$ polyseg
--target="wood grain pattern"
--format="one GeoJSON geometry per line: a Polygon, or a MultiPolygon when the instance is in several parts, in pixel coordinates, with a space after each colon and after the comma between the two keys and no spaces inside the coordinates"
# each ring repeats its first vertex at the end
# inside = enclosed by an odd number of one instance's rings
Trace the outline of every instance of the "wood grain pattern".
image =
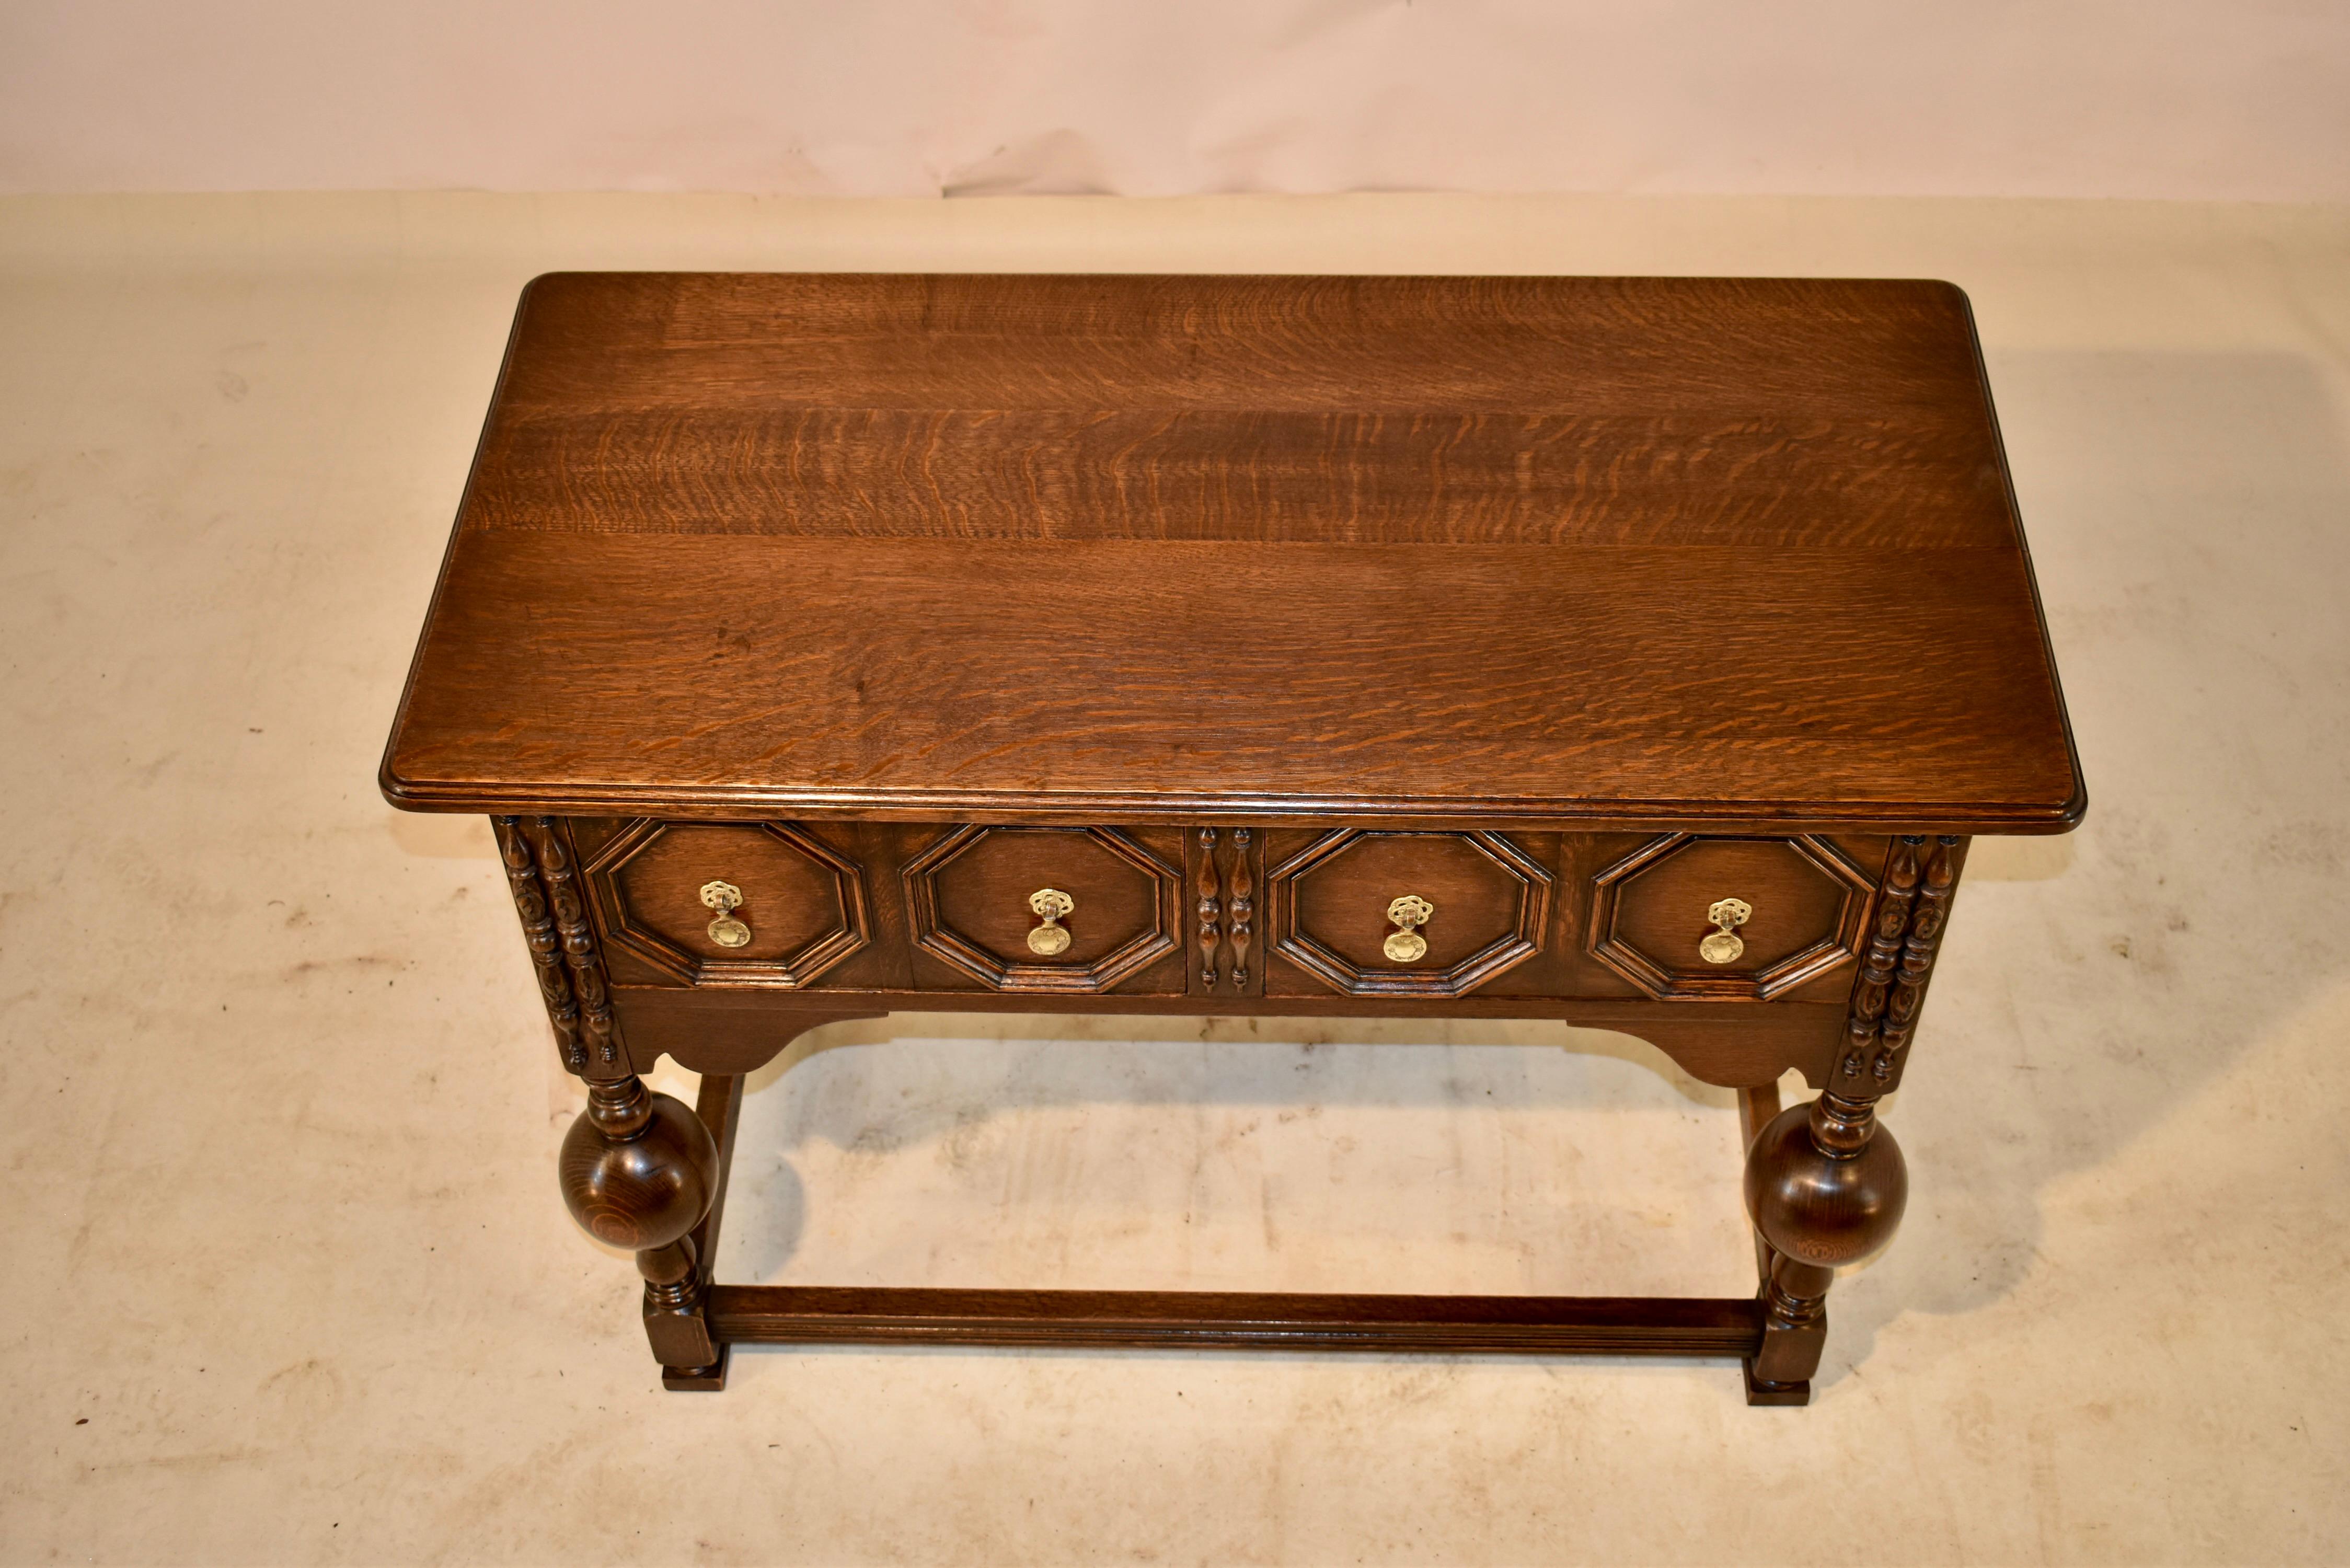
{"type": "Polygon", "coordinates": [[[2054,691],[2015,648],[2037,634],[2021,557],[1993,551],[1896,554],[1739,550],[1694,566],[1688,551],[1462,546],[1432,562],[1410,546],[812,543],[781,553],[705,537],[605,539],[590,553],[559,535],[463,536],[391,756],[396,798],[434,805],[518,796],[661,815],[672,805],[790,817],[858,810],[924,818],[1198,818],[1256,813],[1679,824],[1794,818],[1809,827],[1915,822],[2043,828],[2072,811],[2074,781],[2065,751],[2017,743],[2063,734],[2054,691]],[[1259,608],[1262,632],[1215,662],[1234,700],[1203,701],[1188,672],[1225,620],[1220,599],[1191,580],[1211,553],[1259,608]],[[667,739],[654,750],[631,738],[654,724],[667,739]],[[1939,585],[1933,603],[1916,602],[1921,575],[1939,585]],[[528,618],[503,609],[537,595],[528,618]]]}
{"type": "Polygon", "coordinates": [[[484,526],[580,534],[683,533],[811,537],[902,537],[913,514],[927,533],[949,538],[1061,541],[1107,538],[1456,544],[1967,545],[1998,538],[2004,519],[1982,493],[1907,515],[1894,499],[1979,444],[1978,429],[1912,430],[1879,413],[1837,421],[1791,420],[1748,412],[1659,418],[1520,412],[1139,410],[622,410],[514,417],[499,425],[484,457],[499,464],[501,482],[472,515],[484,526]],[[1791,484],[1781,471],[1795,451],[1817,465],[1791,484]]]}
{"type": "Polygon", "coordinates": [[[632,1250],[645,1283],[641,1318],[656,1355],[668,1366],[715,1373],[718,1355],[702,1312],[704,1270],[691,1234],[702,1225],[723,1183],[719,1146],[701,1116],[671,1096],[650,1093],[636,1075],[624,1072],[590,1082],[588,1105],[567,1133],[557,1156],[558,1179],[567,1206],[578,1224],[605,1244],[632,1250]]]}
{"type": "Polygon", "coordinates": [[[1735,279],[550,275],[528,288],[380,776],[397,805],[487,811],[565,1061],[591,1085],[558,1161],[566,1203],[591,1232],[638,1253],[646,1329],[671,1387],[723,1386],[728,1344],[743,1340],[1737,1355],[1753,1404],[1803,1404],[1821,1356],[1833,1271],[1886,1244],[1907,1202],[1906,1163],[1876,1113],[1907,1059],[1970,833],[2064,831],[2085,801],[1964,296],[1941,283],[1735,279]],[[999,1012],[1555,1019],[1640,1035],[1699,1079],[1740,1090],[1761,1286],[1753,1301],[742,1287],[711,1280],[742,1079],[821,1023],[942,1007],[999,1012]],[[1691,960],[1716,898],[1750,900],[1747,948],[1716,973],[1691,960]],[[722,950],[697,900],[708,879],[737,884],[746,945],[722,950]],[[664,1054],[709,1075],[698,1115],[638,1080],[664,1054]],[[1432,923],[1387,954],[1389,901],[1408,892],[1435,904],[1432,923]],[[1029,895],[1051,886],[1076,900],[1062,931],[1033,944],[1029,895]],[[1775,1083],[1791,1069],[1825,1092],[1780,1112],[1775,1083]]]}
{"type": "Polygon", "coordinates": [[[1447,1296],[1319,1293],[1045,1291],[718,1285],[712,1290],[708,1309],[712,1334],[723,1341],[779,1343],[862,1342],[1127,1348],[1194,1348],[1497,1354],[1752,1356],[1762,1342],[1762,1311],[1754,1301],[1737,1298],[1447,1296]]]}
{"type": "Polygon", "coordinates": [[[1345,995],[1434,999],[1466,996],[1538,954],[1546,937],[1555,877],[1537,857],[1502,835],[1339,830],[1321,836],[1267,873],[1275,921],[1270,950],[1297,971],[1345,995]],[[1387,957],[1383,944],[1393,928],[1385,912],[1395,898],[1407,894],[1434,902],[1436,913],[1421,931],[1427,951],[1408,964],[1387,957]]]}
{"type": "Polygon", "coordinates": [[[1182,873],[1149,844],[1117,830],[964,826],[936,837],[928,848],[906,862],[903,880],[914,949],[947,972],[991,990],[1038,993],[1098,993],[1113,990],[1183,992],[1182,975],[1162,973],[1162,961],[1183,949],[1182,873]],[[1029,935],[1041,922],[1028,900],[1046,887],[1069,894],[1076,906],[1061,922],[1071,940],[1058,954],[1037,956],[1028,945],[1029,935]]]}
{"type": "Polygon", "coordinates": [[[1652,841],[1595,877],[1588,941],[1591,954],[1653,996],[1671,1001],[1768,1001],[1852,963],[1859,950],[1875,882],[1832,842],[1811,835],[1781,838],[1699,837],[1672,834],[1652,841]],[[1708,911],[1723,898],[1746,901],[1752,913],[1736,931],[1745,950],[1731,962],[1713,965],[1703,959],[1700,944],[1713,929],[1708,911]]]}
{"type": "MultiPolygon", "coordinates": [[[[709,1207],[684,1243],[696,1263],[694,1304],[704,1302],[714,1278],[713,1271],[741,1114],[745,1081],[739,1075],[705,1074],[698,1086],[694,1112],[708,1131],[716,1149],[715,1176],[709,1207]]],[[[732,1357],[729,1344],[720,1338],[702,1360],[689,1356],[683,1366],[664,1361],[661,1371],[662,1386],[671,1391],[723,1391],[732,1357]]],[[[662,1355],[664,1338],[649,1331],[657,1357],[662,1355]]],[[[671,1303],[665,1299],[658,1304],[669,1311],[671,1303]]]]}
{"type": "Polygon", "coordinates": [[[1223,939],[1221,884],[1217,866],[1218,830],[1211,826],[1198,829],[1195,860],[1197,932],[1200,987],[1211,992],[1219,980],[1219,964],[1223,939]]]}
{"type": "Polygon", "coordinates": [[[666,823],[650,819],[629,825],[590,857],[587,875],[603,935],[614,951],[625,951],[683,982],[801,989],[861,951],[871,938],[865,868],[816,835],[793,824],[666,823]],[[714,879],[735,886],[744,900],[732,914],[750,928],[750,941],[737,949],[722,946],[709,933],[714,911],[702,903],[699,889],[714,879]]]}
{"type": "Polygon", "coordinates": [[[1699,1081],[1735,1089],[1772,1081],[1793,1070],[1816,1087],[1828,1085],[1844,1036],[1841,1006],[1793,1002],[1694,1007],[1640,1000],[1471,995],[1440,1000],[1344,995],[1317,985],[1313,994],[1185,997],[1116,991],[1097,995],[970,991],[813,992],[792,998],[792,1005],[751,992],[630,986],[616,992],[633,1063],[650,1072],[664,1054],[693,1072],[752,1073],[771,1061],[808,1028],[843,1018],[938,1011],[1121,1016],[1533,1019],[1617,1032],[1646,1041],[1699,1081]]]}
{"type": "Polygon", "coordinates": [[[1424,825],[1785,826],[1935,832],[2062,830],[2082,809],[2077,773],[1962,300],[1944,285],[1761,280],[614,276],[544,279],[529,296],[382,775],[395,801],[426,808],[1061,822],[1397,819],[1424,825]]]}
{"type": "Polygon", "coordinates": [[[1803,1403],[1823,1354],[1827,1325],[1826,1300],[1838,1267],[1858,1262],[1890,1241],[1907,1208],[1908,1166],[1896,1140],[1877,1121],[1877,1102],[1897,1085],[1963,858],[1964,843],[1956,836],[1940,837],[1929,849],[1918,836],[1901,836],[1889,847],[1877,895],[1874,925],[1850,1000],[1846,1039],[1831,1078],[1814,1102],[1783,1112],[1750,1143],[1743,1188],[1749,1214],[1768,1254],[1762,1346],[1745,1364],[1750,1402],[1803,1403]]]}
{"type": "Polygon", "coordinates": [[[1771,409],[1919,424],[1943,419],[1982,438],[1971,325],[1963,294],[1946,283],[1821,279],[1302,275],[673,274],[550,274],[526,289],[500,407],[533,413],[751,406],[798,409],[1251,409],[1412,412],[1451,408],[1501,413],[1771,409]]]}
{"type": "MultiPolygon", "coordinates": [[[[965,989],[986,983],[962,969],[913,959],[902,871],[954,829],[937,823],[757,824],[601,818],[575,821],[608,976],[619,984],[801,985],[835,992],[965,989]],[[729,872],[744,893],[754,942],[730,950],[708,941],[701,883],[729,872]],[[871,929],[868,944],[806,973],[797,944],[820,924],[827,938],[861,928],[871,929]],[[791,958],[796,981],[785,983],[761,966],[791,958]],[[656,942],[671,950],[663,956],[639,956],[656,942]],[[833,864],[837,876],[827,885],[818,863],[833,864]]],[[[1381,968],[1386,904],[1403,889],[1438,898],[1445,911],[1427,929],[1434,962],[1448,962],[1499,932],[1514,882],[1460,836],[1416,834],[1369,839],[1306,882],[1320,909],[1307,922],[1357,963],[1381,968]]],[[[1016,824],[944,878],[973,936],[1000,961],[1025,961],[1029,891],[1087,876],[1075,938],[1063,963],[1098,953],[1152,919],[1142,879],[1078,846],[1079,830],[1020,831],[1016,824]]],[[[1478,985],[1478,995],[1594,998],[1653,994],[1592,954],[1593,880],[1658,843],[1655,834],[1503,834],[1555,880],[1549,930],[1531,933],[1539,950],[1478,985]]],[[[1258,993],[1267,975],[1259,950],[1283,890],[1265,895],[1263,847],[1279,867],[1326,835],[1310,829],[1219,828],[1214,849],[1224,965],[1213,988],[1201,983],[1197,897],[1201,878],[1200,833],[1171,828],[1135,827],[1128,834],[1184,874],[1187,914],[1176,933],[1191,952],[1189,993],[1201,998],[1258,993]]],[[[1767,958],[1788,949],[1793,933],[1834,935],[1836,920],[1804,921],[1806,890],[1775,891],[1804,862],[1785,840],[1742,836],[1677,841],[1697,878],[1678,889],[1638,879],[1639,911],[1660,933],[1656,950],[1686,958],[1707,929],[1702,910],[1722,893],[1756,895],[1755,952],[1767,958]],[[1768,873],[1757,880],[1737,873],[1759,852],[1768,873]]],[[[1841,865],[1865,907],[1886,856],[1886,836],[1802,836],[1804,852],[1841,865]]],[[[1843,1003],[1852,988],[1847,959],[1843,969],[1768,987],[1770,999],[1843,1003]]],[[[1329,994],[1328,987],[1284,961],[1274,963],[1274,992],[1329,994]]],[[[1752,1000],[1763,993],[1741,969],[1719,995],[1752,1000]]]]}

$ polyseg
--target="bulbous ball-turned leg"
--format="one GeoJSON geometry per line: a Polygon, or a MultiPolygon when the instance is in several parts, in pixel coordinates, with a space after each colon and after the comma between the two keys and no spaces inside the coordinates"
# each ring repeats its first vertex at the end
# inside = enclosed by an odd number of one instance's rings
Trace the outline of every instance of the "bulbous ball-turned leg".
{"type": "Polygon", "coordinates": [[[1746,1367],[1752,1403],[1804,1403],[1825,1346],[1825,1298],[1836,1267],[1862,1261],[1889,1242],[1903,1215],[1908,1186],[1906,1164],[1892,1136],[1877,1126],[1874,1101],[1847,1099],[1830,1093],[1781,1113],[1755,1137],[1745,1166],[1744,1192],[1749,1216],[1773,1252],[1770,1278],[1762,1292],[1766,1320],[1762,1347],[1746,1367]]]}
{"type": "Polygon", "coordinates": [[[647,1282],[643,1315],[655,1355],[666,1366],[698,1370],[713,1366],[718,1358],[702,1312],[700,1271],[691,1235],[711,1206],[720,1170],[717,1145],[699,1115],[671,1096],[650,1093],[634,1075],[589,1085],[589,1104],[566,1135],[557,1162],[563,1195],[575,1220],[596,1239],[636,1252],[639,1270],[647,1282]]]}

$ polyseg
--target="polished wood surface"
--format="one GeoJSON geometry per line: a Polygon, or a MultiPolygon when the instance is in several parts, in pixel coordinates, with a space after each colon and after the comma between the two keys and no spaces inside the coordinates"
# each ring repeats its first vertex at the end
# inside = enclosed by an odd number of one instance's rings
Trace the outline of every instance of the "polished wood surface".
{"type": "Polygon", "coordinates": [[[1273,1293],[1114,1292],[722,1286],[713,1287],[708,1309],[714,1332],[727,1341],[803,1343],[846,1341],[1120,1348],[1193,1348],[1496,1354],[1752,1356],[1762,1344],[1762,1309],[1754,1300],[1671,1297],[1519,1297],[1273,1293]]]}
{"type": "Polygon", "coordinates": [[[529,288],[381,773],[400,806],[488,811],[561,1059],[589,1088],[559,1160],[564,1198],[583,1227],[637,1255],[646,1333],[672,1389],[723,1387],[730,1345],[754,1341],[1735,1355],[1752,1404],[1804,1404],[1823,1356],[1834,1271],[1886,1245],[1906,1205],[1907,1163],[1877,1109],[1904,1075],[1972,833],[2063,831],[2085,801],[1963,296],[1939,283],[1780,280],[599,275],[544,277],[529,288]],[[902,1010],[1556,1020],[1639,1035],[1699,1079],[1739,1090],[1758,1282],[1752,1301],[754,1287],[712,1277],[743,1080],[812,1027],[902,1010]],[[665,1055],[705,1076],[698,1108],[650,1092],[639,1078],[665,1055]],[[720,941],[702,889],[722,881],[741,898],[720,941]],[[1820,1093],[1783,1112],[1776,1085],[1792,1070],[1820,1093]],[[1032,900],[1047,888],[1072,903],[1049,923],[1032,900]]]}
{"type": "Polygon", "coordinates": [[[1622,898],[1608,935],[1654,958],[1674,981],[1684,982],[1726,975],[1751,977],[1818,948],[1837,936],[1847,905],[1858,914],[1876,878],[1872,873],[1859,873],[1857,888],[1824,872],[1784,838],[1700,840],[1632,882],[1622,898]],[[1740,896],[1756,911],[1734,929],[1744,950],[1733,961],[1717,965],[1702,957],[1701,940],[1715,929],[1706,911],[1723,896],[1740,896]]]}
{"type": "Polygon", "coordinates": [[[920,986],[1055,994],[1106,992],[1181,994],[1185,988],[1182,952],[1188,932],[1183,909],[1181,833],[1166,828],[1140,831],[968,826],[937,837],[908,861],[902,874],[920,986]],[[1048,890],[1068,896],[1075,907],[1056,920],[1069,945],[1057,952],[1039,953],[1031,939],[1045,923],[1031,898],[1048,890]]]}
{"type": "Polygon", "coordinates": [[[1465,834],[1367,834],[1342,842],[1336,850],[1284,877],[1290,885],[1294,939],[1316,943],[1361,975],[1399,977],[1449,970],[1516,934],[1523,916],[1538,940],[1545,936],[1553,874],[1506,837],[1465,834]],[[1433,906],[1433,915],[1413,928],[1426,944],[1423,956],[1401,963],[1383,951],[1387,939],[1400,929],[1387,913],[1399,897],[1415,897],[1433,906]]]}
{"type": "MultiPolygon", "coordinates": [[[[697,1277],[706,1284],[716,1255],[745,1086],[740,1075],[703,1074],[693,1109],[711,1136],[716,1150],[716,1175],[711,1203],[687,1241],[702,1267],[697,1277]]],[[[731,1343],[716,1334],[708,1355],[700,1355],[700,1345],[688,1344],[683,1366],[667,1362],[662,1337],[651,1321],[674,1309],[669,1302],[647,1302],[648,1334],[662,1360],[662,1386],[671,1391],[723,1391],[731,1358],[731,1343]]],[[[688,1310],[703,1307],[699,1299],[688,1310]]]]}
{"type": "Polygon", "coordinates": [[[2016,543],[1962,295],[1946,283],[1786,279],[607,274],[547,275],[531,286],[482,456],[467,520],[489,530],[1077,541],[1101,538],[1429,544],[2012,548],[2016,543]]]}
{"type": "Polygon", "coordinates": [[[783,825],[662,824],[640,844],[625,845],[616,864],[596,866],[594,880],[610,922],[624,917],[645,935],[648,947],[665,946],[681,950],[693,961],[689,978],[788,965],[795,959],[806,971],[808,950],[837,930],[864,936],[867,892],[858,867],[809,853],[814,837],[783,825]],[[748,940],[738,947],[723,944],[710,933],[719,912],[702,898],[702,888],[723,879],[744,897],[729,915],[748,929],[748,940]]]}
{"type": "Polygon", "coordinates": [[[1060,822],[1252,820],[1835,826],[1927,832],[2061,831],[2083,798],[1962,296],[1939,283],[1745,280],[594,275],[542,278],[526,299],[381,776],[400,803],[446,809],[1060,822]]]}
{"type": "Polygon", "coordinates": [[[1841,971],[1858,957],[1881,853],[1860,861],[1828,838],[1814,836],[1752,838],[1659,836],[1595,876],[1586,940],[1591,955],[1648,994],[1662,1000],[1770,1000],[1819,989],[1820,979],[1841,971]],[[1735,938],[1739,950],[1729,956],[1707,957],[1707,941],[1724,935],[1735,938]],[[1715,905],[1728,900],[1742,907],[1729,926],[1714,920],[1715,905]]]}
{"type": "Polygon", "coordinates": [[[619,982],[858,992],[964,990],[1140,995],[1185,992],[1175,949],[1191,945],[1190,993],[1207,999],[1325,994],[1422,997],[1799,999],[1841,1003],[1887,840],[1871,836],[1700,837],[1679,835],[1553,835],[1343,829],[1318,832],[900,824],[666,822],[575,825],[587,859],[586,883],[613,945],[605,959],[619,982]],[[1399,962],[1385,953],[1388,906],[1407,894],[1433,904],[1421,958],[1399,962]],[[1711,904],[1727,897],[1750,906],[1742,956],[1717,965],[1700,957],[1711,904]],[[1049,887],[1074,898],[1066,950],[1046,957],[1031,950],[1032,895],[1049,887]],[[716,880],[738,889],[750,941],[732,950],[712,940],[700,889],[716,880]],[[1273,960],[1245,967],[1234,945],[1245,903],[1247,949],[1273,960]]]}

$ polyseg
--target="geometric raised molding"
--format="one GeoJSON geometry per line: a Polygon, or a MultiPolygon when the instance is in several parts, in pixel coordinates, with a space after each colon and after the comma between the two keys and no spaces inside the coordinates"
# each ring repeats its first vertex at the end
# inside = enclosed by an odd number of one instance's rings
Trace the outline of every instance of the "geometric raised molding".
{"type": "MultiPolygon", "coordinates": [[[[1105,828],[1041,828],[968,825],[952,831],[908,862],[903,868],[911,940],[915,948],[994,991],[1070,993],[1104,992],[1179,949],[1181,873],[1123,833],[1105,828]],[[1107,855],[1110,873],[1134,875],[1138,917],[1130,937],[1088,961],[1035,962],[1006,957],[952,927],[941,913],[939,877],[953,863],[994,840],[998,845],[1014,838],[1024,841],[1057,837],[1107,855]]],[[[1090,891],[1048,855],[1036,861],[1034,880],[1051,883],[1081,895],[1068,924],[1082,933],[1092,900],[1090,891]]],[[[1026,909],[1024,884],[1020,908],[1026,909]]]]}
{"type": "MultiPolygon", "coordinates": [[[[695,985],[782,990],[801,988],[867,945],[870,935],[860,866],[789,823],[709,824],[639,819],[606,845],[587,869],[610,942],[678,979],[695,985]],[[785,950],[740,954],[691,950],[678,930],[664,932],[630,897],[631,865],[641,871],[671,846],[688,838],[716,838],[724,848],[698,857],[706,866],[697,876],[734,876],[749,898],[737,913],[751,922],[754,944],[782,919],[797,919],[809,929],[794,931],[785,950]],[[796,883],[788,900],[737,868],[745,859],[779,865],[796,883]]],[[[714,913],[679,890],[663,901],[670,924],[692,929],[714,913]]]]}
{"type": "MultiPolygon", "coordinates": [[[[1658,837],[1595,876],[1587,943],[1589,953],[1651,997],[1662,1001],[1767,1001],[1858,958],[1876,881],[1825,839],[1809,836],[1762,837],[1672,834],[1658,837]],[[1700,916],[1711,900],[1686,897],[1677,901],[1674,915],[1689,927],[1687,941],[1675,944],[1678,960],[1625,929],[1634,914],[1656,918],[1649,888],[1697,856],[1767,857],[1782,894],[1772,905],[1797,898],[1817,910],[1814,919],[1802,923],[1789,950],[1743,968],[1691,961],[1711,925],[1700,916]],[[1815,929],[1817,940],[1801,940],[1815,929]]],[[[1718,896],[1752,890],[1724,878],[1718,896]]],[[[1752,945],[1763,927],[1741,927],[1741,935],[1752,945]]]]}
{"type": "MultiPolygon", "coordinates": [[[[1440,999],[1461,996],[1539,952],[1548,919],[1554,877],[1508,840],[1493,834],[1341,828],[1320,836],[1266,875],[1268,902],[1279,913],[1271,949],[1340,992],[1350,995],[1440,999]],[[1471,850],[1475,863],[1498,875],[1498,898],[1508,901],[1500,935],[1443,969],[1421,971],[1400,967],[1363,967],[1305,928],[1301,919],[1301,883],[1310,876],[1347,876],[1350,857],[1368,845],[1430,839],[1471,850]]],[[[1370,905],[1384,909],[1387,894],[1415,891],[1391,875],[1374,890],[1364,885],[1370,905]]],[[[1435,916],[1440,922],[1454,912],[1441,899],[1435,916]]]]}

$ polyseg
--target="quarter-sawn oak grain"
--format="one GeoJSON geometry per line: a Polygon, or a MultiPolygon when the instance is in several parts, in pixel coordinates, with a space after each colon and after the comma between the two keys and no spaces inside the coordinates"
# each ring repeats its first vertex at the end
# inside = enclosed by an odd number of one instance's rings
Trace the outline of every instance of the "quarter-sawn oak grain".
{"type": "Polygon", "coordinates": [[[1774,280],[578,275],[542,278],[528,295],[382,775],[390,797],[419,808],[1040,821],[1387,818],[1432,825],[1763,825],[1934,832],[2063,830],[2084,799],[1961,296],[1945,284],[1774,280]]]}
{"type": "Polygon", "coordinates": [[[1737,1355],[1751,1404],[1804,1404],[1822,1355],[1835,1272],[1887,1244],[1907,1204],[1907,1165],[1877,1107],[1901,1082],[1971,834],[2069,828],[2085,800],[1964,297],[1939,283],[1707,279],[602,275],[542,277],[527,291],[380,776],[398,805],[488,811],[559,1053],[589,1092],[560,1160],[565,1199],[584,1226],[638,1254],[646,1332],[671,1389],[722,1388],[733,1342],[809,1341],[1737,1355]],[[1544,1018],[1636,1033],[1742,1100],[1759,1287],[1751,1301],[723,1286],[712,1269],[745,1075],[823,1023],[939,1008],[1160,1014],[1544,1018]],[[663,1054],[706,1076],[694,1111],[639,1081],[663,1054]],[[712,940],[701,888],[733,885],[747,945],[712,940]],[[1066,950],[1033,940],[1040,886],[1071,896],[1066,950]],[[1391,953],[1393,899],[1409,893],[1430,920],[1391,953]],[[1741,952],[1723,952],[1713,910],[1744,907],[1741,952]],[[1820,1094],[1783,1112],[1775,1085],[1793,1069],[1820,1094]]]}

